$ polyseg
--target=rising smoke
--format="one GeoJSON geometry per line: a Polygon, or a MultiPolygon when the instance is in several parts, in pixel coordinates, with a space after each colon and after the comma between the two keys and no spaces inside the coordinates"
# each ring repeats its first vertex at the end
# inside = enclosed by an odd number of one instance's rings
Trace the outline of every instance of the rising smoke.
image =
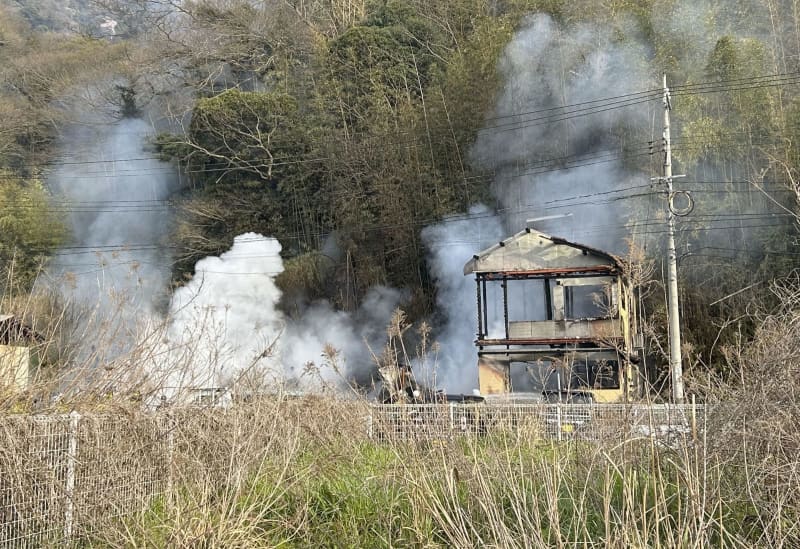
{"type": "Polygon", "coordinates": [[[314,392],[326,388],[344,389],[351,380],[360,378],[376,368],[369,349],[380,352],[386,337],[385,330],[391,316],[401,297],[398,291],[379,287],[373,288],[365,298],[359,310],[352,314],[334,310],[326,301],[312,304],[298,320],[289,319],[277,308],[282,294],[275,283],[275,277],[283,271],[280,243],[275,239],[252,233],[236,236],[232,249],[218,257],[208,257],[198,262],[191,282],[176,291],[170,305],[165,350],[150,368],[158,379],[167,378],[166,389],[193,387],[222,387],[234,385],[243,378],[265,390],[281,387],[314,392]]]}
{"type": "Polygon", "coordinates": [[[536,227],[550,233],[616,252],[624,251],[624,226],[631,216],[631,202],[620,201],[597,207],[597,196],[614,197],[619,190],[647,183],[649,174],[630,172],[619,157],[618,150],[635,146],[647,152],[647,142],[653,139],[651,126],[654,104],[643,104],[576,117],[560,106],[580,104],[654,88],[656,84],[647,66],[648,50],[636,40],[636,33],[626,28],[599,28],[582,25],[564,28],[544,14],[531,17],[506,48],[498,66],[505,82],[485,128],[481,131],[471,152],[474,166],[481,170],[490,170],[496,173],[492,189],[503,212],[506,229],[510,235],[524,228],[528,219],[564,214],[572,215],[537,223],[536,227]]]}
{"type": "Polygon", "coordinates": [[[57,198],[59,209],[67,210],[72,239],[68,246],[58,252],[47,275],[67,302],[84,309],[84,332],[92,332],[94,340],[106,342],[96,360],[101,361],[112,358],[129,347],[141,323],[149,321],[168,300],[171,255],[165,241],[170,229],[171,215],[166,200],[178,187],[177,171],[171,165],[158,160],[142,146],[153,131],[150,125],[140,119],[124,119],[120,121],[102,121],[73,127],[61,140],[61,161],[48,181],[57,198]]]}
{"type": "MultiPolygon", "coordinates": [[[[256,235],[241,235],[230,252],[198,262],[193,280],[170,299],[166,292],[170,257],[163,246],[171,217],[163,208],[142,206],[164,200],[176,189],[169,167],[143,152],[142,142],[150,128],[142,121],[129,120],[79,132],[63,142],[66,160],[51,181],[78,211],[72,215],[74,247],[61,251],[55,275],[71,279],[61,283],[72,299],[95,299],[103,310],[122,309],[118,332],[130,334],[130,319],[160,318],[159,312],[169,304],[164,349],[152,368],[172,370],[171,383],[179,385],[225,385],[243,371],[256,370],[275,382],[290,381],[300,387],[314,387],[319,382],[337,383],[375,369],[365,342],[380,350],[391,312],[402,298],[397,290],[374,289],[356,314],[348,315],[323,302],[311,305],[297,321],[286,318],[277,307],[280,295],[273,278],[283,269],[276,240],[256,235]],[[333,362],[321,375],[306,367],[307,363],[333,362]],[[340,357],[322,356],[327,342],[340,351],[340,357]],[[102,247],[124,243],[137,245],[111,251],[102,247]],[[192,355],[190,371],[176,367],[192,355]],[[120,200],[141,205],[136,209],[119,207],[120,200]],[[79,204],[92,204],[97,211],[80,211],[79,204]],[[96,260],[89,261],[94,248],[104,250],[96,260]]],[[[647,64],[653,56],[638,38],[634,25],[598,28],[585,25],[561,26],[545,15],[535,15],[517,32],[502,56],[499,67],[505,83],[469,156],[475,169],[496,174],[492,187],[500,212],[497,216],[479,205],[465,217],[450,219],[424,230],[440,313],[445,319],[434,332],[440,348],[432,359],[415,365],[419,374],[447,391],[466,391],[475,387],[475,282],[462,274],[463,265],[474,253],[526,226],[528,219],[569,213],[573,215],[533,223],[540,230],[619,253],[625,253],[626,224],[636,220],[636,201],[620,198],[619,190],[645,187],[651,174],[641,172],[640,146],[659,137],[659,102],[577,116],[559,116],[559,107],[656,88],[659,82],[647,64]]]]}
{"type": "Polygon", "coordinates": [[[504,232],[500,218],[484,205],[472,207],[467,216],[457,216],[446,218],[440,223],[425,228],[422,233],[423,240],[430,253],[429,261],[431,274],[437,289],[437,308],[444,321],[436,327],[435,336],[438,348],[429,359],[415,363],[415,374],[428,385],[437,387],[449,392],[468,392],[477,387],[476,353],[474,343],[477,320],[475,284],[473,277],[463,276],[464,264],[476,253],[503,238],[504,232]]]}
{"type": "Polygon", "coordinates": [[[312,303],[297,321],[288,318],[277,308],[281,293],[273,280],[283,269],[278,241],[255,234],[240,235],[229,252],[197,262],[194,279],[170,296],[172,250],[168,243],[172,213],[166,202],[179,186],[176,168],[155,158],[145,145],[153,129],[141,119],[125,119],[76,127],[62,141],[62,161],[48,181],[60,201],[68,209],[72,241],[58,253],[47,276],[67,302],[83,313],[77,337],[82,340],[75,362],[92,368],[107,367],[112,363],[142,370],[152,384],[166,386],[168,394],[178,387],[225,386],[246,372],[261,383],[315,390],[323,385],[342,388],[350,380],[368,381],[375,367],[369,348],[380,354],[391,314],[401,299],[401,292],[381,287],[371,289],[359,310],[352,314],[334,310],[327,302],[312,303]],[[155,347],[143,354],[145,346],[155,347]]]}
{"type": "MultiPolygon", "coordinates": [[[[618,150],[621,144],[613,139],[623,128],[649,140],[647,108],[618,109],[586,117],[549,116],[560,106],[621,95],[654,87],[643,65],[647,51],[634,40],[620,41],[618,29],[596,29],[586,25],[564,30],[546,15],[536,15],[515,35],[502,56],[499,67],[505,82],[490,117],[470,153],[476,170],[496,173],[492,188],[500,210],[495,216],[486,206],[475,206],[466,217],[448,220],[423,230],[423,239],[430,251],[431,271],[437,287],[437,305],[445,320],[435,332],[440,348],[434,365],[417,366],[417,374],[449,391],[467,391],[477,386],[475,339],[477,316],[474,278],[463,275],[464,264],[478,251],[525,228],[529,219],[565,214],[571,215],[533,223],[536,228],[555,235],[616,252],[624,251],[625,223],[631,219],[630,203],[612,202],[601,206],[586,198],[599,193],[613,197],[616,190],[640,184],[649,177],[629,172],[611,151],[618,150]],[[562,157],[564,165],[554,170],[537,170],[538,161],[562,157]]],[[[527,295],[511,300],[510,314],[533,319],[527,307],[535,308],[537,297],[527,295]]],[[[490,310],[488,331],[495,334],[503,318],[502,311],[490,310]]],[[[489,302],[498,303],[497,296],[489,296],[489,302]]]]}
{"type": "MultiPolygon", "coordinates": [[[[439,296],[437,302],[447,320],[437,332],[442,344],[438,382],[444,387],[460,390],[474,386],[475,349],[470,345],[476,330],[474,281],[460,275],[460,268],[481,246],[449,246],[464,241],[464,235],[493,234],[492,242],[530,226],[551,234],[625,256],[630,244],[645,248],[658,237],[659,230],[653,228],[665,206],[663,200],[652,200],[655,189],[649,178],[660,174],[662,158],[660,148],[662,105],[660,101],[643,101],[624,108],[593,108],[598,99],[630,97],[633,93],[660,88],[660,76],[653,66],[653,53],[640,36],[635,23],[600,27],[583,24],[561,25],[545,14],[532,15],[510,41],[498,64],[504,83],[469,156],[476,171],[494,173],[492,190],[498,206],[496,219],[476,214],[464,227],[459,223],[443,223],[424,232],[439,296]]],[[[673,4],[659,33],[666,39],[698,46],[677,51],[685,65],[703,68],[719,37],[730,34],[741,40],[748,36],[768,43],[770,39],[753,29],[764,24],[762,7],[750,7],[762,16],[757,26],[742,18],[738,23],[707,2],[673,4]]],[[[705,178],[716,180],[744,179],[745,167],[735,160],[726,160],[726,171],[719,170],[712,160],[702,166],[705,178]]],[[[511,298],[509,314],[532,319],[531,311],[513,311],[528,303],[536,309],[535,298],[511,298]]],[[[769,204],[750,197],[750,202],[741,206],[743,212],[769,212],[769,204]]],[[[701,236],[706,243],[727,234],[720,232],[701,236]]],[[[698,199],[696,206],[713,211],[717,206],[698,199]]],[[[489,332],[497,321],[497,312],[490,311],[489,332]]],[[[708,78],[703,74],[694,74],[699,82],[708,78]]]]}

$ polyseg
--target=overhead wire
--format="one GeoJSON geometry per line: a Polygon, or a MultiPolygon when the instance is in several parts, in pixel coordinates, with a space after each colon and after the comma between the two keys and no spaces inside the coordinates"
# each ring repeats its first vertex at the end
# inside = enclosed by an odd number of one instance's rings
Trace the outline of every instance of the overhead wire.
{"type": "MultiPolygon", "coordinates": [[[[497,118],[505,118],[540,112],[555,111],[559,110],[564,111],[571,118],[575,116],[583,116],[616,108],[628,107],[631,96],[638,100],[643,96],[648,101],[656,98],[655,90],[641,92],[569,105],[506,115],[497,118]],[[568,110],[573,107],[588,104],[595,105],[590,109],[568,110]],[[605,107],[601,109],[596,108],[598,104],[605,107]],[[628,98],[620,102],[618,98],[628,98]]],[[[749,80],[754,84],[761,86],[772,81],[777,84],[795,83],[800,82],[795,76],[800,73],[792,73],[788,75],[770,75],[748,79],[740,79],[716,83],[712,82],[683,86],[678,86],[672,89],[679,90],[684,90],[686,94],[696,92],[719,91],[729,91],[733,89],[742,89],[726,87],[730,84],[749,80]],[[776,76],[783,76],[784,78],[774,81],[776,76]],[[790,76],[796,79],[787,80],[790,76]]],[[[266,169],[270,167],[293,164],[330,161],[331,157],[317,157],[319,158],[284,160],[280,160],[266,164],[226,165],[220,168],[215,168],[213,164],[204,167],[203,172],[266,169]]],[[[80,162],[62,162],[59,164],[81,164],[119,162],[126,160],[100,160],[80,162]]],[[[126,175],[117,171],[111,174],[104,172],[97,172],[98,177],[122,177],[126,175]]],[[[518,125],[511,129],[523,129],[530,126],[530,120],[521,122],[528,125],[518,126],[520,120],[512,123],[518,125]]],[[[544,117],[543,121],[547,123],[560,120],[550,117],[544,117]]],[[[144,160],[151,161],[155,159],[138,158],[129,160],[144,160]]],[[[133,176],[140,177],[141,171],[135,171],[133,176]]],[[[82,179],[87,175],[73,176],[82,179]]],[[[171,169],[164,173],[173,173],[171,169]]],[[[413,145],[418,144],[414,140],[413,145]]]]}
{"type": "MultiPolygon", "coordinates": [[[[635,227],[631,228],[624,225],[617,226],[605,226],[583,228],[573,231],[577,234],[587,236],[598,234],[608,234],[610,229],[632,229],[626,234],[633,235],[666,235],[666,230],[639,230],[635,227]]],[[[692,230],[707,232],[722,230],[734,230],[760,228],[776,228],[784,225],[778,224],[751,224],[720,227],[703,227],[692,230]]],[[[280,273],[276,271],[260,271],[238,272],[220,271],[201,269],[197,274],[208,273],[226,275],[246,274],[251,275],[268,275],[275,276],[280,273]]],[[[120,264],[101,266],[89,271],[64,273],[71,276],[96,273],[115,268],[120,264]]],[[[454,242],[441,242],[433,244],[432,247],[460,246],[466,243],[478,245],[483,244],[476,240],[454,242]]],[[[174,266],[175,262],[160,264],[142,261],[130,261],[121,265],[135,265],[141,263],[149,264],[162,267],[166,269],[174,266]]],[[[762,253],[777,255],[800,255],[800,254],[786,254],[782,252],[766,251],[762,253]]],[[[67,266],[95,266],[97,263],[87,263],[85,264],[70,264],[67,266]]],[[[247,259],[251,256],[245,255],[238,255],[233,259],[247,259]]],[[[54,266],[65,266],[56,264],[54,266]]]]}
{"type": "MultiPolygon", "coordinates": [[[[772,85],[782,85],[788,83],[796,83],[794,76],[777,79],[774,74],[772,79],[768,76],[758,79],[754,79],[745,87],[740,85],[736,87],[730,86],[725,87],[718,83],[706,83],[683,86],[677,86],[673,88],[675,94],[702,93],[709,93],[719,91],[727,91],[745,89],[753,89],[753,87],[764,87],[772,85]]],[[[574,155],[577,160],[571,161],[565,158],[555,159],[562,161],[562,165],[544,167],[544,160],[534,164],[533,168],[519,174],[515,174],[511,177],[519,177],[529,175],[538,175],[552,171],[592,165],[611,161],[618,160],[626,153],[618,154],[605,152],[596,154],[594,158],[586,158],[587,155],[574,155]]],[[[618,99],[616,98],[608,98],[604,100],[596,100],[573,105],[576,106],[592,104],[591,108],[584,108],[566,112],[555,116],[584,116],[605,111],[614,108],[622,108],[636,103],[632,103],[633,99],[642,102],[656,99],[648,94],[655,96],[655,91],[647,91],[617,97],[633,97],[633,98],[609,103],[608,99],[618,99]]],[[[172,205],[169,200],[160,201],[130,201],[131,212],[156,211],[151,205],[162,203],[172,205]],[[145,205],[150,205],[150,210],[146,209],[145,205]]],[[[129,251],[143,249],[125,244],[115,248],[113,246],[93,247],[92,251],[115,249],[119,251],[129,251]]],[[[588,198],[605,194],[611,194],[624,191],[624,189],[578,196],[572,198],[588,198]]],[[[496,119],[502,119],[533,114],[538,111],[529,111],[525,113],[518,113],[496,117],[496,119]]],[[[107,211],[120,212],[116,209],[107,210],[91,209],[83,209],[77,208],[70,211],[85,212],[103,212],[107,211]]],[[[546,109],[542,109],[538,112],[567,110],[571,106],[560,106],[546,109]]],[[[292,163],[325,161],[319,157],[318,159],[304,159],[292,161],[292,163]]],[[[634,198],[640,196],[651,196],[653,193],[642,193],[632,196],[616,197],[620,199],[634,198]]],[[[561,121],[550,116],[541,118],[546,123],[561,121]]],[[[111,174],[100,174],[105,177],[114,177],[120,175],[112,172],[111,174]]],[[[580,205],[580,203],[565,204],[565,207],[572,207],[580,205]]],[[[632,156],[639,156],[650,155],[653,151],[632,156]]],[[[117,160],[108,160],[106,161],[92,161],[95,162],[121,162],[117,160]]],[[[485,178],[497,176],[495,174],[491,176],[476,176],[485,178]]],[[[533,119],[521,122],[525,123],[538,120],[533,119]]],[[[514,129],[523,129],[527,126],[519,126],[514,129]]],[[[425,220],[426,225],[432,220],[425,220]]],[[[122,204],[125,201],[114,201],[122,204]]],[[[520,124],[519,120],[512,124],[520,124]]],[[[571,200],[566,197],[563,201],[571,200]]],[[[690,141],[684,140],[684,144],[690,141]]],[[[98,204],[105,201],[97,201],[98,204]]],[[[647,144],[653,145],[652,141],[647,144]]],[[[646,186],[637,186],[641,188],[646,186]]],[[[375,228],[379,230],[380,226],[375,228]]],[[[730,83],[735,81],[727,81],[730,83]]],[[[151,161],[154,159],[146,159],[151,161]]]]}
{"type": "MultiPolygon", "coordinates": [[[[85,253],[106,252],[124,253],[137,251],[181,249],[181,246],[169,246],[158,244],[145,244],[133,245],[125,243],[110,245],[87,245],[65,246],[53,255],[72,255],[85,253]]],[[[437,222],[445,224],[491,218],[504,214],[517,214],[541,211],[534,207],[520,207],[518,208],[502,208],[497,213],[489,212],[478,214],[471,214],[455,215],[439,220],[428,220],[413,222],[404,225],[424,226],[437,222]]],[[[755,213],[742,215],[726,214],[718,216],[719,221],[726,222],[739,220],[744,221],[766,218],[792,218],[792,214],[780,213],[755,213]]],[[[642,227],[663,225],[662,221],[654,220],[646,223],[637,222],[632,226],[627,224],[601,225],[592,226],[586,225],[580,232],[592,229],[599,231],[614,229],[630,229],[634,231],[642,227]]],[[[681,226],[708,222],[705,220],[691,220],[682,220],[681,226]]],[[[268,241],[270,237],[260,237],[244,240],[238,242],[268,241]]],[[[379,227],[371,227],[372,230],[397,228],[397,225],[387,224],[379,227]]],[[[331,233],[319,233],[311,236],[326,237],[331,233]]],[[[739,226],[729,227],[711,227],[711,229],[738,228],[739,226]]],[[[650,196],[649,192],[634,195],[640,197],[650,196]]],[[[705,230],[702,228],[692,227],[691,230],[705,230]]],[[[624,197],[615,197],[615,199],[630,198],[634,196],[624,197]]],[[[585,205],[594,204],[586,201],[585,205]]],[[[771,226],[777,226],[782,224],[771,224],[771,226]]],[[[292,234],[285,237],[292,238],[292,234]]],[[[236,257],[247,257],[244,255],[236,257]]]]}

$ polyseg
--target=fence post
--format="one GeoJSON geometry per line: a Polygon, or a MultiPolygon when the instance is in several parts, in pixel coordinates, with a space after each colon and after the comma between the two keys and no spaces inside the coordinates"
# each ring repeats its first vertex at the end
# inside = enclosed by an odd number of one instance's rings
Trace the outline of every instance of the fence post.
{"type": "Polygon", "coordinates": [[[165,417],[166,421],[167,433],[166,439],[167,461],[167,484],[166,488],[167,492],[167,501],[170,505],[173,503],[174,487],[174,432],[177,426],[176,419],[168,412],[165,417]]]}
{"type": "Polygon", "coordinates": [[[74,511],[75,478],[77,455],[78,433],[79,422],[81,415],[76,411],[69,413],[69,437],[67,455],[67,465],[65,483],[65,514],[64,537],[67,542],[71,540],[73,531],[74,511]]]}
{"type": "Polygon", "coordinates": [[[691,399],[691,424],[692,436],[694,444],[697,444],[697,426],[696,403],[696,399],[695,394],[692,394],[691,399]]]}
{"type": "Polygon", "coordinates": [[[449,423],[450,421],[449,431],[451,431],[455,430],[454,408],[454,404],[453,402],[449,402],[448,404],[449,408],[449,423]]]}
{"type": "Polygon", "coordinates": [[[557,409],[557,440],[562,442],[562,435],[563,437],[562,428],[562,409],[561,404],[559,401],[556,405],[557,409]]]}
{"type": "Polygon", "coordinates": [[[367,420],[367,434],[369,439],[372,440],[373,438],[373,409],[370,405],[367,420]]]}

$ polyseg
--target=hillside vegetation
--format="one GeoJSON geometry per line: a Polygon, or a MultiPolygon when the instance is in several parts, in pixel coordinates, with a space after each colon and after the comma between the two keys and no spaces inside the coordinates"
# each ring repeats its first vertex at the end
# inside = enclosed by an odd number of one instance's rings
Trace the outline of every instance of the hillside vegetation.
{"type": "MultiPolygon", "coordinates": [[[[59,158],[55,141],[64,126],[95,106],[79,100],[87,86],[98,86],[119,116],[135,114],[165,121],[153,147],[182,169],[183,185],[174,198],[178,215],[168,239],[176,257],[171,278],[180,284],[201,258],[228,250],[235,235],[252,232],[275,236],[282,243],[286,269],[278,281],[287,294],[308,301],[323,297],[342,310],[355,310],[370,287],[385,285],[406,290],[405,310],[412,321],[435,315],[435,291],[420,233],[425,226],[480,202],[494,205],[493,175],[474,150],[479,130],[490,124],[495,102],[507,83],[498,63],[516,32],[528,24],[533,14],[549,14],[568,42],[574,29],[609,28],[615,45],[636,44],[649,79],[631,93],[658,87],[664,71],[677,91],[673,113],[676,168],[690,179],[696,210],[680,227],[682,307],[695,390],[729,376],[728,347],[755,334],[754,306],[768,311],[777,304],[768,284],[796,268],[800,111],[796,73],[800,50],[800,17],[793,2],[710,2],[699,5],[677,1],[623,0],[610,2],[543,0],[346,0],[250,2],[111,0],[63,5],[16,0],[0,6],[0,178],[0,253],[7,297],[27,293],[49,254],[70,237],[63,221],[64,206],[48,206],[43,181],[59,158]],[[114,37],[96,31],[106,16],[118,22],[114,37]],[[750,290],[718,300],[752,284],[750,290]]],[[[643,184],[660,173],[660,110],[655,108],[649,154],[632,154],[630,144],[642,136],[623,124],[611,124],[606,136],[570,136],[554,125],[546,156],[541,150],[529,160],[555,170],[567,163],[556,151],[575,151],[575,140],[601,140],[643,184]]],[[[649,237],[637,242],[648,258],[660,261],[662,244],[657,235],[665,203],[656,199],[631,206],[649,237]]],[[[653,354],[657,354],[665,332],[663,295],[656,280],[643,295],[653,354]]]]}
{"type": "MultiPolygon", "coordinates": [[[[790,0],[0,0],[0,314],[20,317],[2,337],[35,341],[41,351],[40,378],[18,389],[0,379],[0,540],[40,546],[122,547],[800,547],[800,217],[800,4],[790,0]],[[644,405],[461,405],[463,423],[450,406],[374,405],[376,365],[436,364],[448,312],[467,311],[459,320],[473,322],[474,287],[462,307],[447,307],[442,277],[441,256],[460,272],[466,243],[517,232],[528,218],[573,212],[561,236],[619,253],[635,273],[653,393],[644,405]],[[688,407],[652,404],[670,397],[666,360],[665,262],[661,77],[666,73],[671,90],[672,150],[677,188],[691,192],[693,209],[677,221],[678,265],[688,407]],[[397,438],[381,431],[380,411],[395,418],[397,438]],[[449,421],[440,433],[424,415],[438,412],[449,421]],[[674,413],[669,426],[654,418],[654,409],[674,413]],[[642,410],[651,423],[629,423],[642,410]],[[583,416],[563,424],[564,412],[583,416]]],[[[470,333],[454,330],[471,354],[455,375],[475,375],[470,333]]]]}

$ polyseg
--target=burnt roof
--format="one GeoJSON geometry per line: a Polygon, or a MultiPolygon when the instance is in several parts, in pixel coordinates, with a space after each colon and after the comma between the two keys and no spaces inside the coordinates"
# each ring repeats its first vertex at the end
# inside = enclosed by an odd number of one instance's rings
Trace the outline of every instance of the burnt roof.
{"type": "Polygon", "coordinates": [[[548,235],[531,228],[527,228],[475,255],[464,267],[464,274],[479,273],[488,273],[538,271],[607,266],[609,270],[620,271],[624,268],[620,258],[605,251],[558,237],[548,235]]]}

